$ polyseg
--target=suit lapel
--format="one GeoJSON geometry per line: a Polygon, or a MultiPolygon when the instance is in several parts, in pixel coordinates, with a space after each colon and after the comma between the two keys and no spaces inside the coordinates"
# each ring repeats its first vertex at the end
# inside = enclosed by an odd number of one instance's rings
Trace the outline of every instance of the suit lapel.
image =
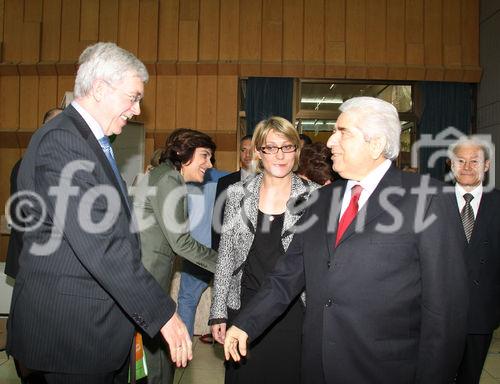
{"type": "Polygon", "coordinates": [[[324,209],[330,209],[327,215],[320,215],[325,221],[321,227],[327,228],[325,233],[326,243],[330,258],[333,257],[335,249],[335,243],[343,197],[345,193],[347,182],[346,180],[341,180],[331,185],[336,185],[332,188],[329,186],[323,187],[324,191],[323,192],[327,199],[320,207],[324,209]],[[327,193],[327,188],[331,188],[331,193],[327,193]]]}
{"type": "Polygon", "coordinates": [[[85,140],[98,159],[100,165],[104,170],[108,178],[117,190],[120,196],[123,206],[126,207],[126,211],[129,218],[131,217],[130,208],[129,210],[130,204],[128,200],[128,196],[124,196],[122,191],[127,189],[122,189],[116,177],[110,164],[99,143],[92,132],[90,128],[81,115],[76,110],[73,106],[69,105],[64,112],[67,113],[74,120],[76,128],[85,140]]]}
{"type": "Polygon", "coordinates": [[[355,218],[348,227],[340,240],[338,245],[350,238],[358,233],[362,233],[369,223],[386,211],[381,201],[389,202],[391,205],[395,205],[403,196],[396,193],[390,193],[390,189],[395,191],[402,188],[401,172],[393,164],[382,178],[377,186],[355,218]]]}
{"type": "Polygon", "coordinates": [[[472,245],[480,241],[482,234],[488,233],[488,229],[490,221],[492,220],[495,214],[494,210],[491,207],[491,202],[492,194],[483,192],[474,225],[469,245],[472,245]]]}

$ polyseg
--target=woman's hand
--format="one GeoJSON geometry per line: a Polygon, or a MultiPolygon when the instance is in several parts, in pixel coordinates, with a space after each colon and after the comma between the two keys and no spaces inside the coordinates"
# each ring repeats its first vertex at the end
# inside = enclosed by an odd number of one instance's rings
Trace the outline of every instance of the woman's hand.
{"type": "Polygon", "coordinates": [[[212,335],[215,341],[216,340],[219,344],[224,344],[226,332],[226,323],[218,323],[220,324],[215,324],[211,326],[212,335]]]}

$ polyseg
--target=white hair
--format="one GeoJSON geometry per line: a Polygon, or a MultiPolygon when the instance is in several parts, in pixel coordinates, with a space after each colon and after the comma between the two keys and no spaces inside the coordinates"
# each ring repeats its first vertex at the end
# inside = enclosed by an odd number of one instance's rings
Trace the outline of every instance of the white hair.
{"type": "Polygon", "coordinates": [[[400,148],[400,143],[401,125],[398,113],[395,107],[391,104],[383,100],[371,97],[354,97],[344,102],[338,109],[342,112],[351,112],[355,113],[355,121],[356,127],[362,131],[366,141],[370,141],[373,138],[382,136],[386,138],[386,144],[383,153],[384,158],[393,160],[398,156],[400,148]]]}
{"type": "Polygon", "coordinates": [[[462,136],[448,147],[448,153],[450,158],[455,155],[457,150],[462,147],[477,147],[481,149],[484,155],[484,159],[485,161],[490,159],[490,149],[491,143],[474,135],[469,136],[462,136]]]}
{"type": "Polygon", "coordinates": [[[122,79],[127,72],[134,72],[145,84],[149,77],[145,65],[136,57],[131,53],[110,42],[105,43],[100,42],[89,46],[83,51],[79,58],[79,66],[75,82],[74,91],[75,98],[82,97],[87,95],[91,89],[94,81],[100,79],[112,84],[122,79]]]}

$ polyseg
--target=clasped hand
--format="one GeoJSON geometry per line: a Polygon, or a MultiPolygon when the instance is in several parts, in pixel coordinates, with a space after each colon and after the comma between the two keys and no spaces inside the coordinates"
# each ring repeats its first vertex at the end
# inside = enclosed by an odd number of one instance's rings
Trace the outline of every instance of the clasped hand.
{"type": "Polygon", "coordinates": [[[242,356],[246,356],[247,352],[247,348],[248,334],[244,331],[235,326],[231,326],[227,331],[225,335],[224,346],[224,351],[225,359],[229,361],[230,357],[235,361],[239,362],[242,356]]]}

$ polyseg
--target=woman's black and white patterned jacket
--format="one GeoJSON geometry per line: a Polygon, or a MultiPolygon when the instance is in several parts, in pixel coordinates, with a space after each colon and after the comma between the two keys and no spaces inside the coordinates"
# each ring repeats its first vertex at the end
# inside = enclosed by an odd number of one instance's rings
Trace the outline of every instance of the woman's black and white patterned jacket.
{"type": "MultiPolygon", "coordinates": [[[[259,200],[259,193],[263,177],[261,173],[254,177],[231,185],[228,189],[217,262],[215,271],[213,293],[209,320],[209,324],[224,322],[227,318],[227,307],[236,310],[240,308],[241,281],[244,265],[254,239],[255,228],[257,223],[259,200]]],[[[291,193],[285,213],[281,239],[284,251],[286,251],[293,238],[293,227],[300,218],[306,208],[315,198],[311,194],[321,186],[311,181],[306,181],[292,173],[292,180],[291,193]]]]}

